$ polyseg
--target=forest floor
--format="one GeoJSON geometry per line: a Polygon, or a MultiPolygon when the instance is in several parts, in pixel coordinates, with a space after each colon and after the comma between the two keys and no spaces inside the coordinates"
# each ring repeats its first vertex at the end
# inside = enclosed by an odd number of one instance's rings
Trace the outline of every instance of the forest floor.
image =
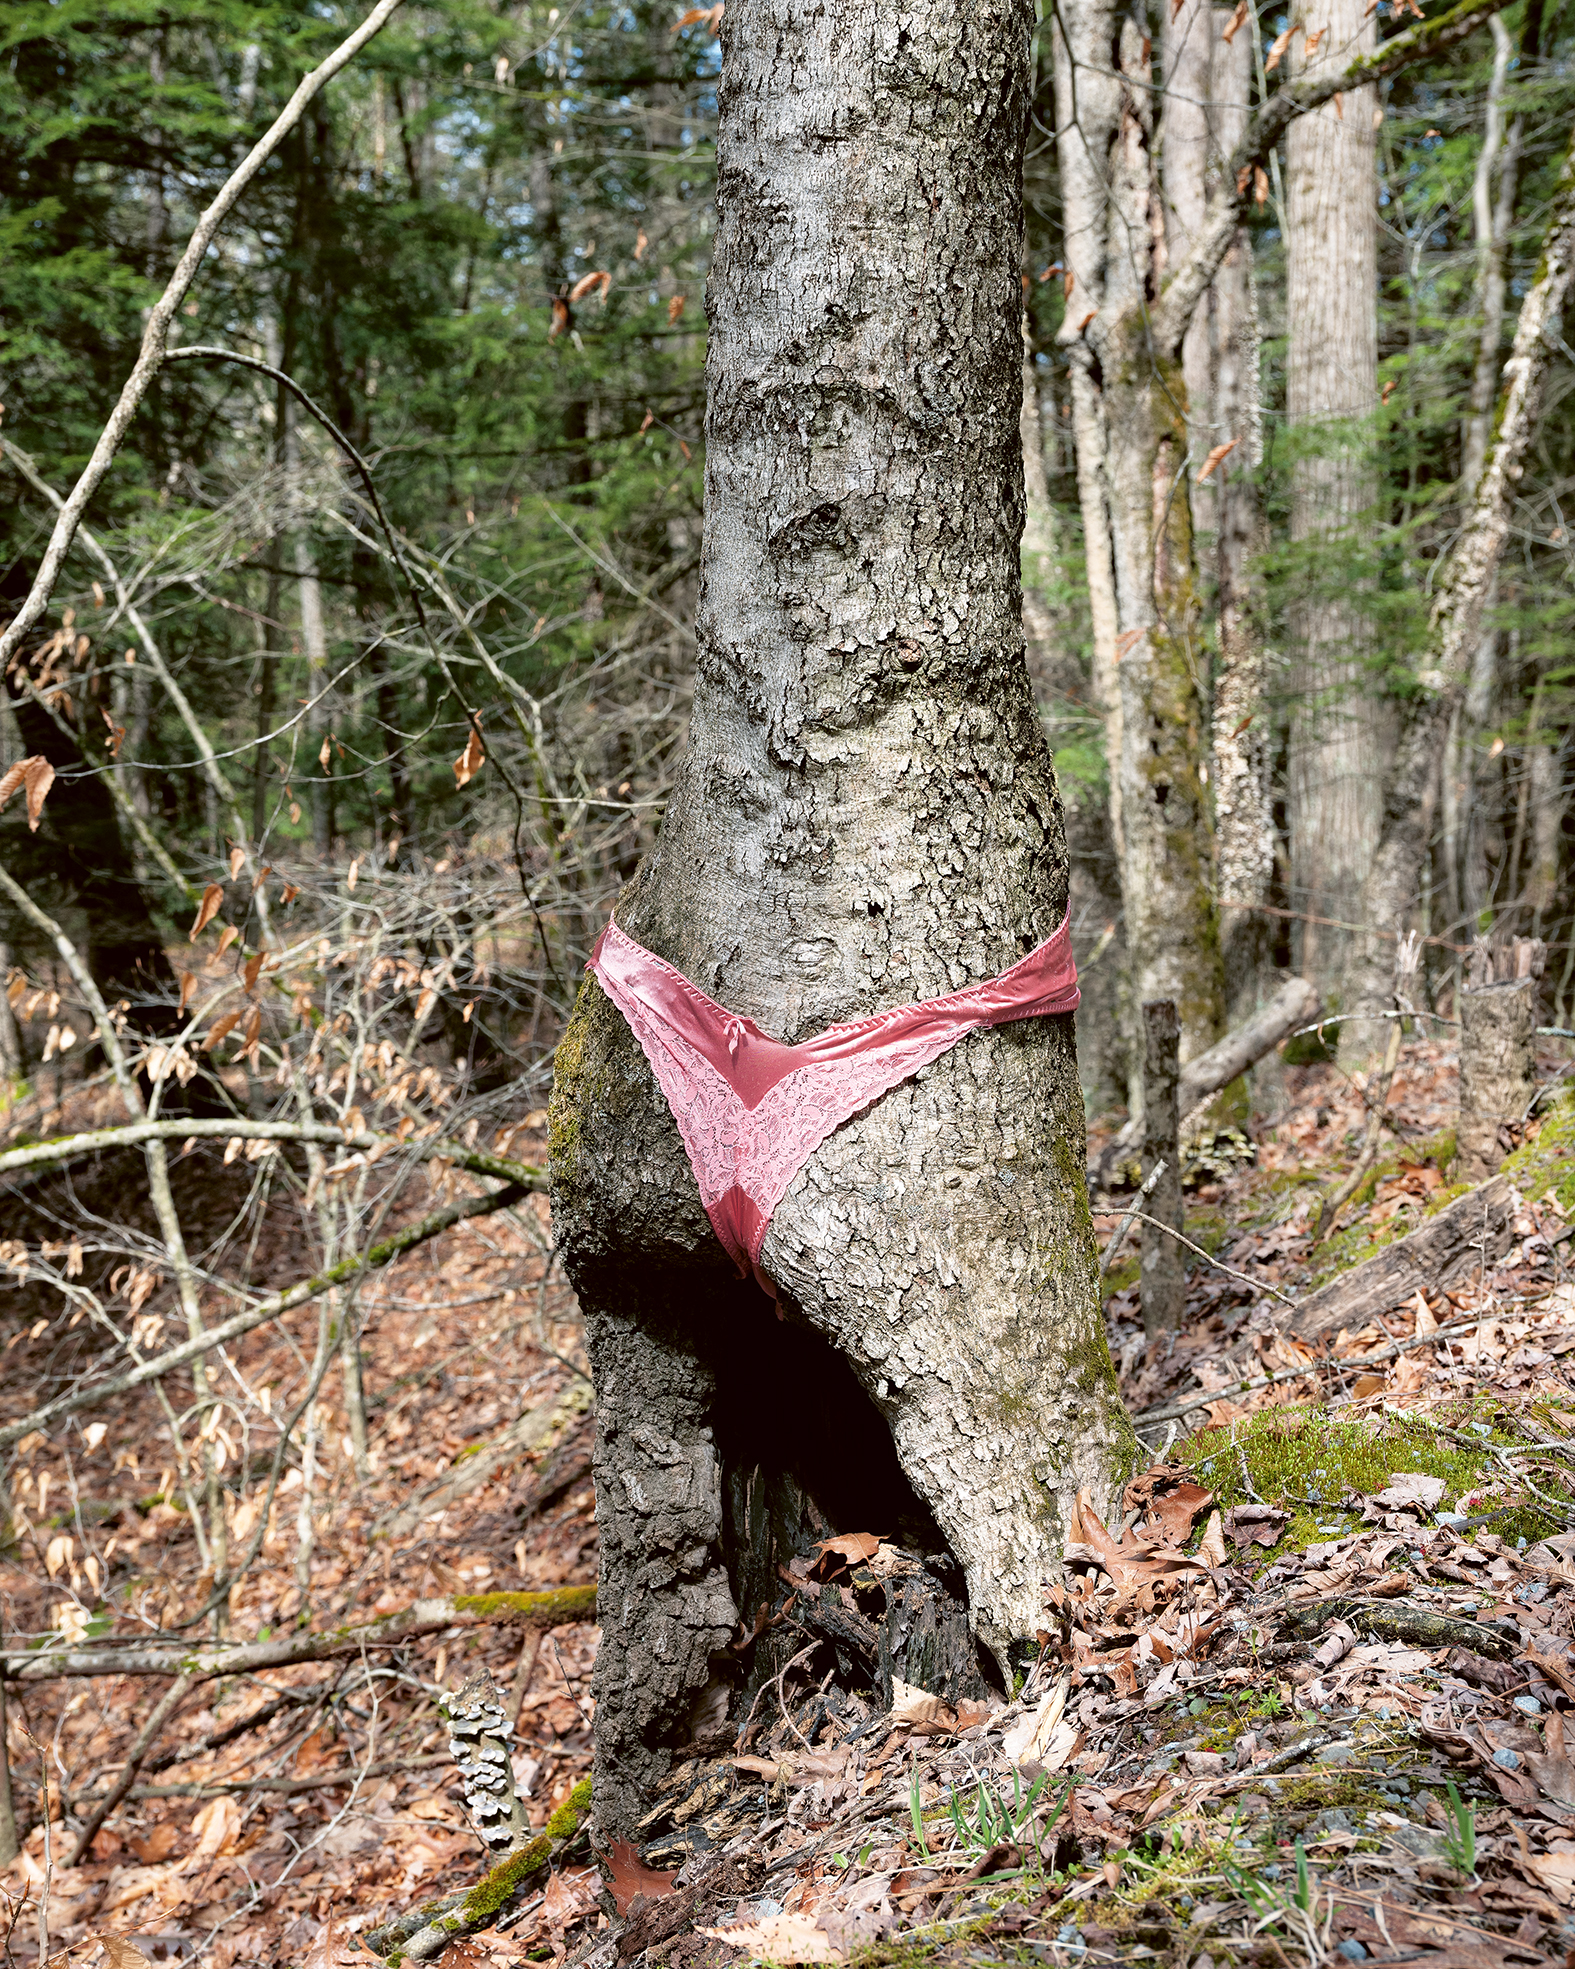
{"type": "MultiPolygon", "coordinates": [[[[1155,1453],[1112,1527],[1082,1513],[1063,1586],[1048,1594],[1042,1656],[1018,1698],[958,1710],[899,1685],[893,1708],[783,1683],[727,1742],[680,1762],[636,1852],[601,1868],[583,1841],[490,1931],[449,1947],[447,1969],[523,1963],[698,1969],[750,1960],[1167,1964],[1417,1962],[1430,1969],[1575,1960],[1575,1562],[1575,1281],[1561,1258],[1565,1211],[1575,1207],[1575,1125],[1559,1106],[1512,1164],[1520,1199],[1508,1255],[1359,1329],[1310,1343],[1286,1337],[1284,1303],[1409,1225],[1448,1191],[1456,1076],[1449,1056],[1421,1041],[1405,1048],[1382,1155],[1332,1240],[1313,1251],[1314,1202],[1347,1168],[1366,1115],[1359,1089],[1330,1066],[1288,1071],[1284,1110],[1254,1127],[1254,1158],[1202,1173],[1188,1196],[1189,1235],[1233,1271],[1197,1261],[1183,1329],[1150,1345],[1121,1271],[1110,1280],[1110,1340],[1133,1412],[1200,1405],[1142,1430],[1155,1453]]],[[[9,1680],[9,1762],[24,1850],[5,1875],[8,1965],[37,1959],[41,1902],[53,1960],[368,1968],[356,1937],[428,1896],[472,1884],[488,1864],[466,1817],[437,1699],[485,1664],[515,1717],[515,1776],[540,1827],[589,1771],[594,1624],[524,1633],[486,1617],[338,1659],[194,1680],[80,1865],[70,1863],[78,1829],[123,1766],[168,1678],[145,1674],[9,1680]]],[[[227,1637],[249,1643],[394,1613],[422,1597],[576,1585],[597,1572],[588,1393],[573,1297],[545,1263],[546,1204],[532,1218],[463,1225],[381,1275],[363,1294],[373,1468],[358,1477],[332,1379],[324,1385],[312,1468],[279,1493],[257,1561],[229,1596],[227,1637]]],[[[14,1538],[0,1562],[0,1619],[12,1640],[167,1633],[202,1610],[212,1586],[198,1525],[159,1449],[164,1415],[145,1389],[20,1446],[8,1483],[14,1538]]],[[[70,1383],[98,1343],[31,1284],[6,1295],[0,1422],[70,1383]]],[[[306,1314],[252,1333],[224,1357],[249,1419],[225,1449],[250,1478],[274,1447],[256,1412],[283,1414],[311,1351],[306,1314]]],[[[851,1600],[861,1579],[913,1563],[869,1530],[821,1552],[815,1585],[851,1600]]],[[[194,1212],[242,1176],[200,1150],[175,1167],[194,1212]]],[[[76,1205],[125,1209],[109,1165],[76,1205]]],[[[236,1543],[256,1527],[244,1481],[231,1508],[236,1543]]],[[[285,1229],[256,1270],[292,1277],[285,1229]]]]}

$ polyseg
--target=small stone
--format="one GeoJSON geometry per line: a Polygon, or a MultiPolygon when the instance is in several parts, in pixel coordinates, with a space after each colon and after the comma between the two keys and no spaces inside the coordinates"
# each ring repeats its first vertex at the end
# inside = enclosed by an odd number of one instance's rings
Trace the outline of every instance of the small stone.
{"type": "Polygon", "coordinates": [[[1325,1766],[1342,1766],[1351,1764],[1358,1756],[1356,1746],[1350,1741],[1331,1743],[1325,1746],[1317,1752],[1315,1762],[1325,1766]]]}
{"type": "Polygon", "coordinates": [[[1529,1716],[1535,1717],[1542,1714],[1542,1705],[1534,1696],[1524,1695],[1514,1699],[1514,1706],[1529,1716]]]}
{"type": "Polygon", "coordinates": [[[1500,1747],[1494,1751],[1492,1760],[1495,1765],[1512,1772],[1519,1770],[1521,1763],[1520,1755],[1508,1747],[1500,1747]]]}
{"type": "Polygon", "coordinates": [[[1338,1943],[1338,1952],[1349,1960],[1355,1962],[1361,1962],[1367,1960],[1368,1952],[1362,1943],[1354,1938],[1348,1938],[1338,1943]]]}

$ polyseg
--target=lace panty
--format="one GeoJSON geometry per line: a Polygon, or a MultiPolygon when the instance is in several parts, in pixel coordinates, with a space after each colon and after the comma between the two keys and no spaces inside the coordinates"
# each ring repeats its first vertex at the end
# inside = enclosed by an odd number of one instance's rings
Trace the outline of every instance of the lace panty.
{"type": "Polygon", "coordinates": [[[896,1007],[855,1022],[836,1025],[795,1047],[781,1043],[701,993],[686,977],[609,922],[597,942],[588,966],[635,1033],[678,1124],[710,1222],[743,1276],[750,1270],[772,1299],[776,1289],[758,1268],[762,1242],[775,1206],[812,1153],[838,1126],[973,1031],[1019,1019],[1074,1010],[1080,1001],[1068,917],[1050,938],[1000,976],[943,997],[896,1007]]]}

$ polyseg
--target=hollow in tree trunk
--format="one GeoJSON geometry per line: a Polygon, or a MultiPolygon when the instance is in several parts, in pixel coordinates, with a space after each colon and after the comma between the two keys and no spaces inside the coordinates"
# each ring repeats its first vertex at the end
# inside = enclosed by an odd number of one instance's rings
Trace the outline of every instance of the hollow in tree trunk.
{"type": "MultiPolygon", "coordinates": [[[[848,1],[736,0],[723,19],[717,238],[709,297],[707,488],[692,741],[656,848],[617,903],[620,926],[718,1002],[784,1040],[994,977],[1057,930],[1069,891],[1060,802],[1023,662],[1019,584],[1021,159],[1033,10],[1022,0],[874,15],[848,1]]],[[[597,1669],[596,1800],[603,1837],[633,1831],[722,1655],[751,1672],[729,1643],[778,1587],[776,1567],[832,1531],[877,1531],[928,1557],[930,1577],[953,1579],[997,1679],[1032,1638],[1078,1488],[1107,1503],[1136,1452],[1102,1335],[1071,1016],[1041,1017],[970,1035],[831,1134],[787,1186],[759,1254],[782,1313],[734,1269],[711,1232],[676,1127],[637,1042],[597,983],[587,982],[558,1053],[552,1116],[555,1228],[584,1309],[595,1380],[603,1638],[597,1669]]],[[[901,1637],[905,1678],[959,1686],[980,1668],[949,1626],[913,1618],[901,1637]]]]}

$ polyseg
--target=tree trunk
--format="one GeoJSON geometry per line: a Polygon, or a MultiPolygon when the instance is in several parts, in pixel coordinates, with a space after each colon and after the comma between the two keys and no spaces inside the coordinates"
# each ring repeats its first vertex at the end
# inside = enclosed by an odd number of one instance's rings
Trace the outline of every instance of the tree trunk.
{"type": "MultiPolygon", "coordinates": [[[[1343,95],[1293,123],[1286,141],[1287,418],[1303,447],[1292,468],[1292,541],[1318,553],[1308,594],[1291,612],[1292,661],[1288,799],[1293,907],[1307,914],[1353,922],[1380,832],[1384,773],[1392,752],[1388,715],[1371,686],[1366,659],[1371,640],[1365,612],[1350,595],[1340,542],[1355,542],[1377,493],[1367,422],[1377,409],[1375,88],[1367,87],[1343,95]]],[[[1319,18],[1326,29],[1312,62],[1304,60],[1305,36],[1293,39],[1291,60],[1305,75],[1341,65],[1377,46],[1376,17],[1362,0],[1334,0],[1319,18]]],[[[1351,946],[1349,933],[1303,922],[1299,970],[1327,987],[1340,984],[1351,946]]],[[[1353,1022],[1342,1029],[1342,1052],[1370,1050],[1375,1026],[1353,1022]]],[[[1347,980],[1345,1010],[1374,1009],[1357,1003],[1347,980]]]]}
{"type": "Polygon", "coordinates": [[[1518,486],[1537,427],[1548,366],[1554,352],[1550,339],[1575,277],[1575,142],[1572,138],[1554,194],[1537,275],[1522,303],[1510,356],[1505,362],[1495,435],[1465,523],[1439,579],[1427,655],[1418,672],[1420,691],[1386,788],[1383,833],[1361,900],[1362,918],[1369,928],[1359,953],[1358,992],[1368,997],[1385,989],[1394,938],[1405,928],[1418,900],[1438,785],[1438,764],[1451,721],[1466,692],[1483,618],[1509,531],[1518,486]]]}
{"type": "Polygon", "coordinates": [[[1143,1005],[1145,1045],[1143,1174],[1146,1179],[1161,1161],[1166,1165],[1150,1196],[1146,1215],[1155,1221],[1142,1227],[1139,1290],[1145,1333],[1151,1337],[1181,1323],[1186,1296],[1182,1247],[1159,1226],[1181,1230],[1183,1221],[1178,1093],[1178,1047],[1180,1028],[1175,1004],[1165,1000],[1143,1005]]]}
{"type": "MultiPolygon", "coordinates": [[[[656,848],[617,904],[621,926],[713,997],[785,1039],[996,975],[1055,930],[1067,905],[1060,803],[1021,653],[1020,162],[1032,13],[1025,0],[874,16],[844,0],[804,13],[789,0],[736,0],[724,16],[717,229],[709,300],[707,503],[692,739],[656,848]]],[[[603,1638],[597,1669],[597,1813],[604,1836],[633,1828],[742,1609],[747,1627],[806,1528],[877,1530],[960,1561],[975,1633],[1002,1665],[1030,1647],[1077,1489],[1108,1501],[1135,1451],[1102,1333],[1071,1019],[1043,1018],[971,1036],[830,1136],[786,1190],[760,1253],[785,1317],[733,1271],[710,1231],[673,1121],[633,1036],[595,983],[586,984],[558,1053],[552,1124],[555,1226],[583,1308],[596,1383],[603,1638]]]]}
{"type": "Polygon", "coordinates": [[[1111,0],[1080,0],[1065,10],[1053,39],[1067,260],[1074,281],[1061,334],[1073,347],[1074,376],[1084,378],[1097,402],[1078,408],[1079,475],[1086,517],[1096,501],[1083,447],[1096,443],[1104,518],[1109,530],[1117,619],[1112,661],[1120,729],[1106,725],[1116,803],[1130,988],[1134,1002],[1173,998],[1180,1017],[1184,1060],[1217,1038],[1223,1014],[1223,979],[1212,890],[1212,833],[1207,788],[1187,457],[1186,388],[1178,355],[1184,322],[1171,345],[1152,334],[1148,306],[1162,279],[1147,44],[1130,19],[1117,28],[1111,0]],[[1119,47],[1119,75],[1105,76],[1112,42],[1119,47]]]}
{"type": "Polygon", "coordinates": [[[1507,1154],[1518,1145],[1536,1093],[1535,1048],[1540,982],[1545,960],[1545,946],[1537,939],[1520,939],[1499,951],[1481,946],[1471,962],[1483,972],[1460,992],[1460,1058],[1458,1148],[1461,1174],[1467,1182],[1480,1183],[1495,1174],[1507,1154]]]}

